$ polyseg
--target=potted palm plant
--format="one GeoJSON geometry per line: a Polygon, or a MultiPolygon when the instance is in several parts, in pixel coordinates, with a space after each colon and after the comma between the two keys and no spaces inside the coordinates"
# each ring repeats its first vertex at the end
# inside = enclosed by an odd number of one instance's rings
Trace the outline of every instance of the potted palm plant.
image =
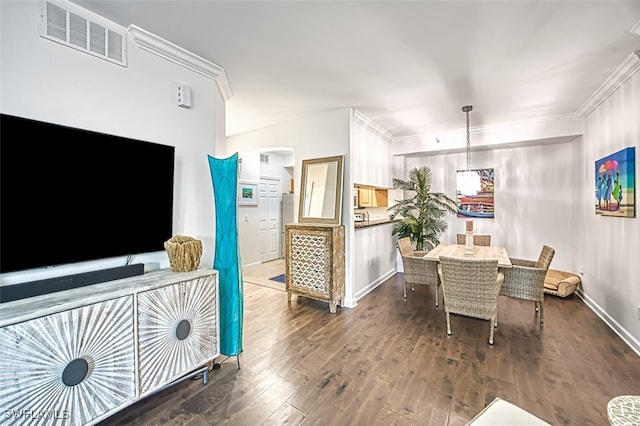
{"type": "Polygon", "coordinates": [[[404,190],[410,197],[399,201],[388,210],[391,220],[402,219],[393,226],[392,235],[398,235],[398,239],[409,236],[417,251],[430,250],[439,244],[438,236],[447,229],[447,223],[443,218],[449,213],[455,214],[457,210],[457,202],[443,193],[431,192],[432,176],[431,169],[427,166],[413,168],[409,173],[409,177],[407,181],[397,178],[393,179],[394,188],[404,190]]]}

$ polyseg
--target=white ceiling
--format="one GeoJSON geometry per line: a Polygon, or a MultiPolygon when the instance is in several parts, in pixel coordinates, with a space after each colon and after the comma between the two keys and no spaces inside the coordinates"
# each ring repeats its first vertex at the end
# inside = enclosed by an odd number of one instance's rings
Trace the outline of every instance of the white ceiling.
{"type": "Polygon", "coordinates": [[[123,26],[136,25],[224,68],[231,88],[232,98],[227,102],[226,133],[231,135],[285,121],[317,111],[341,107],[353,107],[398,138],[463,128],[466,118],[460,107],[472,103],[471,127],[480,127],[523,120],[547,118],[574,114],[633,52],[640,50],[640,1],[478,1],[246,1],[90,0],[74,2],[123,26]]]}

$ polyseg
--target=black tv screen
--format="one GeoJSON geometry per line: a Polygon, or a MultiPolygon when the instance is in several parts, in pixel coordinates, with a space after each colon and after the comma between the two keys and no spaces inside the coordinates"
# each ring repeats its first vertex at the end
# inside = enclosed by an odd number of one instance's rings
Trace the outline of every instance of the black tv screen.
{"type": "Polygon", "coordinates": [[[159,251],[164,249],[163,243],[172,236],[174,164],[175,147],[73,128],[4,114],[0,114],[0,273],[8,272],[159,251]]]}

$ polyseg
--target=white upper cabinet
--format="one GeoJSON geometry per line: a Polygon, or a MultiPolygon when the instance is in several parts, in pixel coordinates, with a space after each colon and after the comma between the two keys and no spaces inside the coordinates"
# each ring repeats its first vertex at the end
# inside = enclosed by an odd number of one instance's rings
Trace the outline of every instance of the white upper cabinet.
{"type": "Polygon", "coordinates": [[[351,135],[350,139],[351,163],[353,183],[358,184],[383,188],[392,188],[392,181],[393,159],[391,155],[391,145],[393,138],[388,132],[358,112],[354,110],[351,121],[351,135]]]}

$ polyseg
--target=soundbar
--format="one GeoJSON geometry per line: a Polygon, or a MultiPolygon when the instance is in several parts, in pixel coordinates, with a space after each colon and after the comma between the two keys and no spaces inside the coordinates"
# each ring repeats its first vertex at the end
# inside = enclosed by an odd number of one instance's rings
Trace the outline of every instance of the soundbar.
{"type": "Polygon", "coordinates": [[[144,263],[135,264],[82,273],[15,284],[4,286],[0,286],[0,303],[9,302],[51,293],[119,279],[140,275],[144,275],[144,263]]]}

